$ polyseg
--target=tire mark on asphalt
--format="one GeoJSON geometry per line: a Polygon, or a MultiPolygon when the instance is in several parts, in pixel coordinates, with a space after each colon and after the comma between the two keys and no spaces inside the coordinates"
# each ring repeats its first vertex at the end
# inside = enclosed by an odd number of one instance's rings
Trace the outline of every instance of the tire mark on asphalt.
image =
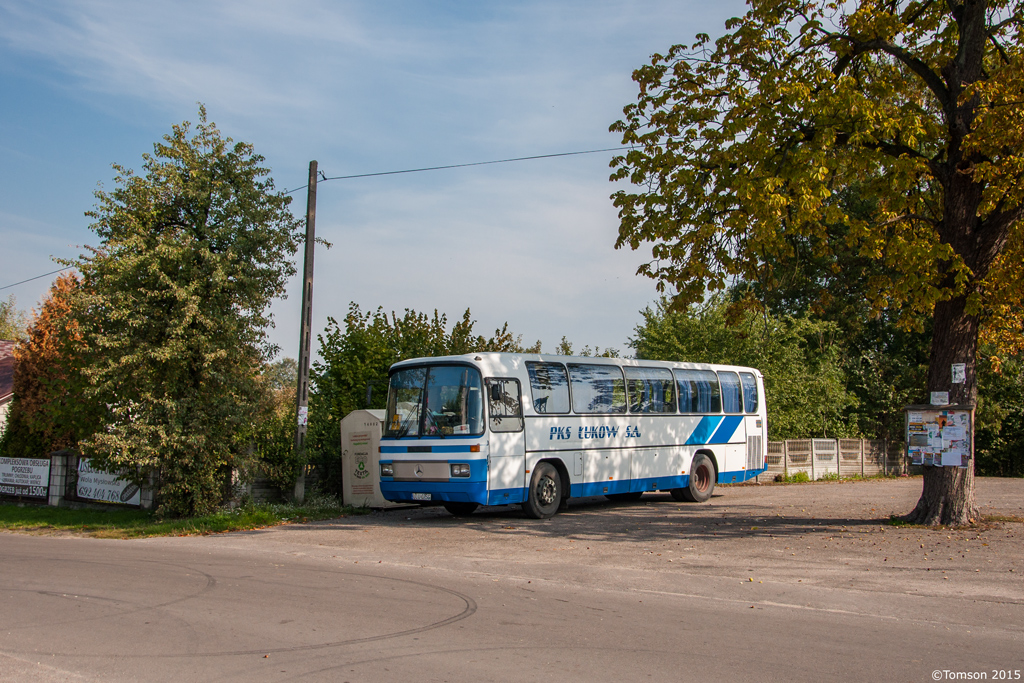
{"type": "Polygon", "coordinates": [[[291,646],[285,647],[209,652],[198,652],[185,655],[179,654],[137,655],[141,657],[163,658],[190,657],[213,657],[255,655],[311,651],[351,645],[361,644],[403,637],[431,631],[465,619],[475,614],[478,608],[476,601],[469,596],[447,588],[427,583],[406,579],[378,576],[373,574],[341,571],[332,571],[331,573],[409,584],[448,594],[457,598],[464,602],[465,606],[461,612],[447,618],[423,626],[395,632],[360,638],[347,639],[325,643],[291,646]]]}
{"type": "MultiPolygon", "coordinates": [[[[131,601],[90,595],[80,592],[59,591],[29,588],[0,588],[0,592],[13,593],[31,593],[53,597],[73,599],[78,598],[86,598],[132,606],[133,608],[118,611],[114,614],[107,614],[69,619],[58,619],[21,626],[7,626],[8,630],[28,629],[51,625],[63,625],[81,623],[110,618],[114,616],[119,617],[165,607],[197,598],[212,590],[217,584],[216,578],[210,574],[199,569],[178,563],[149,560],[131,560],[136,563],[175,567],[198,574],[206,578],[206,585],[193,593],[152,605],[146,605],[131,601]]],[[[45,562],[62,562],[67,564],[111,567],[124,571],[125,563],[102,562],[91,560],[69,560],[65,558],[48,558],[45,562]]]]}
{"type": "MultiPolygon", "coordinates": [[[[464,603],[464,608],[457,614],[419,627],[359,638],[353,638],[321,643],[282,647],[204,652],[198,651],[175,653],[137,654],[127,653],[121,654],[85,653],[33,650],[37,654],[82,658],[168,659],[175,658],[238,656],[310,651],[368,643],[414,635],[437,629],[470,617],[478,610],[477,603],[472,597],[444,587],[413,580],[381,576],[368,573],[334,570],[326,570],[326,573],[408,584],[447,594],[457,598],[464,603]]],[[[125,615],[155,609],[159,609],[197,597],[213,589],[217,583],[216,578],[204,571],[183,564],[140,560],[136,562],[183,568],[207,577],[207,586],[193,594],[156,604],[99,616],[34,624],[26,628],[37,628],[44,625],[71,624],[110,618],[119,618],[125,615]]],[[[6,592],[19,591],[41,594],[66,595],[55,591],[41,591],[37,589],[10,589],[6,592]]],[[[105,566],[111,564],[92,561],[82,563],[105,566]]],[[[181,617],[177,617],[189,628],[193,628],[191,623],[181,617]]],[[[16,653],[20,651],[6,649],[2,652],[16,653]]]]}

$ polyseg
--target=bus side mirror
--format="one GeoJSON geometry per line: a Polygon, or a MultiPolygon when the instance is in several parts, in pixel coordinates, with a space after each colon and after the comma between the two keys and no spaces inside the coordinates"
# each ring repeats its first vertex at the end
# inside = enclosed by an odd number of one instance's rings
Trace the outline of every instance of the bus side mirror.
{"type": "Polygon", "coordinates": [[[496,384],[490,384],[490,402],[500,402],[502,398],[502,391],[500,385],[496,384]]]}

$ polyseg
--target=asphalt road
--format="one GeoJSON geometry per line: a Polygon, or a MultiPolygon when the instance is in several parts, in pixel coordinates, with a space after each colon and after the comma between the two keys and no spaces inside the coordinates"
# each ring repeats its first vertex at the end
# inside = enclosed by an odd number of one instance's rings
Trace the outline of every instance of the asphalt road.
{"type": "MultiPolygon", "coordinates": [[[[1024,524],[1010,522],[973,532],[898,528],[884,523],[890,513],[909,511],[920,490],[920,479],[789,486],[727,487],[706,505],[679,504],[660,494],[627,505],[588,498],[548,521],[529,520],[516,508],[500,508],[460,521],[438,508],[395,510],[326,522],[215,536],[118,541],[0,533],[0,681],[601,681],[610,680],[907,681],[952,680],[959,674],[984,672],[989,679],[1024,677],[1024,524]]],[[[1024,517],[1024,480],[982,480],[977,485],[984,513],[1024,517]]]]}

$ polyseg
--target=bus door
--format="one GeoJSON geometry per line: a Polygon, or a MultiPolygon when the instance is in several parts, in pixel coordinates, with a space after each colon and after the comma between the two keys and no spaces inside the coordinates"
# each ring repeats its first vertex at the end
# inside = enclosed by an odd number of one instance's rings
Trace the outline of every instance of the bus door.
{"type": "Polygon", "coordinates": [[[763,410],[762,402],[763,398],[760,394],[757,379],[752,372],[740,372],[740,382],[742,387],[745,416],[744,420],[746,428],[746,470],[761,470],[764,466],[764,456],[766,427],[762,418],[763,410]]]}
{"type": "Polygon", "coordinates": [[[522,502],[525,488],[525,443],[521,391],[519,380],[512,378],[487,378],[485,382],[488,410],[488,505],[498,505],[522,502]]]}

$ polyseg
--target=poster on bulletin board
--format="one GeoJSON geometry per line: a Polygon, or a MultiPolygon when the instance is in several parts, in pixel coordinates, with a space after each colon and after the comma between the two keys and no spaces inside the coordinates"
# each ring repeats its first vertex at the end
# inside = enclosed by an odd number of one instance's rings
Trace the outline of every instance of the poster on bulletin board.
{"type": "Polygon", "coordinates": [[[953,405],[940,407],[934,406],[909,406],[905,408],[906,424],[906,441],[907,455],[912,465],[967,468],[973,456],[973,427],[974,411],[973,406],[959,406],[953,405]]]}

